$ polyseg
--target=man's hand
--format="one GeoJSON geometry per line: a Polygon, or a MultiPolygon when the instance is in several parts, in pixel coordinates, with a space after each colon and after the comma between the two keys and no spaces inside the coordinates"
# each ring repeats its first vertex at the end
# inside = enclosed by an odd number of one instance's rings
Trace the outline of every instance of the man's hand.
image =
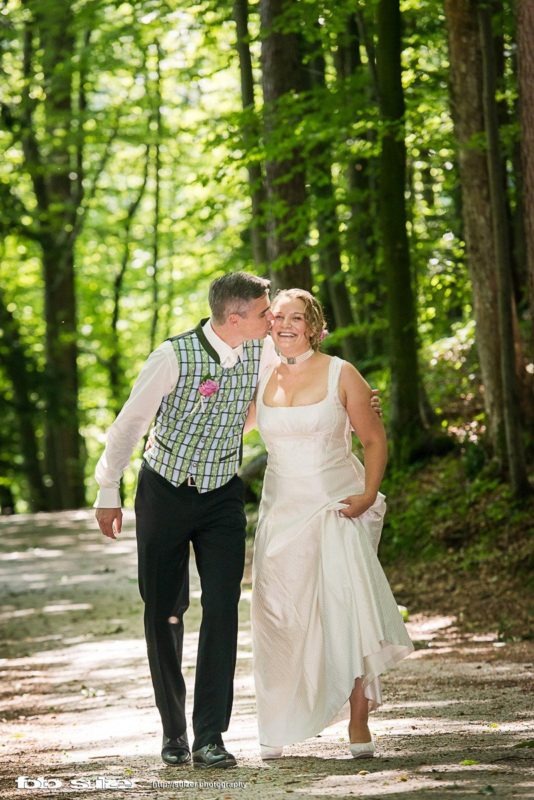
{"type": "Polygon", "coordinates": [[[121,508],[97,508],[95,514],[97,520],[101,531],[104,535],[112,539],[116,539],[118,534],[120,534],[122,525],[122,512],[121,508]]]}
{"type": "Polygon", "coordinates": [[[381,403],[379,395],[379,389],[372,389],[371,406],[372,408],[378,416],[382,417],[383,413],[381,406],[381,403]]]}

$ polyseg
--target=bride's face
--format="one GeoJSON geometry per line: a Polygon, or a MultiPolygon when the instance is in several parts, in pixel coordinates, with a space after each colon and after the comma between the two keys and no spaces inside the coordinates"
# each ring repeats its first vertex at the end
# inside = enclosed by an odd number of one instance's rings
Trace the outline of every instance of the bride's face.
{"type": "Polygon", "coordinates": [[[300,298],[282,298],[274,303],[272,308],[273,316],[271,335],[276,346],[283,355],[296,355],[305,352],[309,349],[309,329],[305,319],[305,304],[300,298]]]}

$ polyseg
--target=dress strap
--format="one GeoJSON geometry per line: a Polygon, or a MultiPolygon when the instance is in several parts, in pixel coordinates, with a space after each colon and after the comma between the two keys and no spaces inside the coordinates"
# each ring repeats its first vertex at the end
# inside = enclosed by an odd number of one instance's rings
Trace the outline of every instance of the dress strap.
{"type": "Polygon", "coordinates": [[[333,356],[329,366],[328,385],[328,395],[337,399],[339,399],[339,383],[341,370],[345,362],[337,356],[333,356]]]}

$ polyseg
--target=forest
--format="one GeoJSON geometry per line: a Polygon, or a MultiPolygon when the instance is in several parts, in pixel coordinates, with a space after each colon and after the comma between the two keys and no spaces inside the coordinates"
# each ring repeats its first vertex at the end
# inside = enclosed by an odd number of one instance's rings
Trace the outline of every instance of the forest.
{"type": "MultiPolygon", "coordinates": [[[[3,513],[70,509],[92,504],[96,490],[93,473],[109,425],[122,406],[144,358],[163,339],[187,329],[207,314],[208,282],[228,270],[245,269],[271,278],[273,288],[296,286],[312,289],[325,305],[330,330],[322,349],[351,361],[380,392],[392,450],[386,488],[396,497],[426,482],[436,525],[455,510],[465,523],[470,508],[486,496],[489,518],[501,528],[513,517],[524,531],[531,505],[534,405],[534,7],[532,0],[337,0],[275,0],[185,3],[180,0],[115,1],[6,0],[1,9],[0,316],[0,490],[3,513]]],[[[415,545],[416,515],[409,503],[397,515],[392,501],[392,542],[415,545]]],[[[251,433],[244,447],[253,496],[262,448],[260,438],[251,433]]],[[[143,443],[124,479],[125,502],[130,504],[143,443]]]]}
{"type": "MultiPolygon", "coordinates": [[[[90,788],[93,800],[109,800],[109,789],[129,784],[131,797],[201,797],[206,800],[279,800],[294,792],[312,797],[387,797],[391,800],[459,800],[481,796],[532,797],[532,716],[526,701],[533,679],[534,445],[534,0],[3,0],[0,7],[0,604],[2,655],[0,795],[19,800],[21,789],[48,788],[48,796],[90,788]],[[381,489],[388,501],[379,554],[384,570],[415,651],[384,677],[384,705],[370,720],[378,756],[361,763],[348,756],[346,720],[286,749],[283,760],[260,760],[253,675],[251,610],[256,583],[251,559],[267,453],[257,430],[245,435],[240,473],[246,485],[247,543],[240,601],[234,712],[224,741],[238,755],[237,787],[198,781],[199,771],[159,761],[161,736],[146,660],[133,502],[145,442],[140,441],[123,478],[124,529],[116,542],[100,533],[93,508],[97,490],[94,473],[111,425],[150,351],[209,315],[208,288],[212,279],[240,269],[271,279],[272,290],[298,286],[314,292],[325,308],[329,331],[320,349],[354,364],[381,398],[390,456],[381,489]]],[[[205,591],[197,550],[190,560],[190,591],[168,618],[191,705],[205,591]]],[[[324,635],[349,646],[358,638],[358,623],[340,623],[332,614],[324,635]]],[[[313,686],[314,665],[302,655],[303,685],[313,686]]],[[[362,609],[367,605],[353,565],[350,577],[362,609]]],[[[331,596],[349,597],[337,571],[331,596]]],[[[297,717],[290,701],[278,712],[297,717]]],[[[311,571],[310,596],[320,606],[311,571]]]]}

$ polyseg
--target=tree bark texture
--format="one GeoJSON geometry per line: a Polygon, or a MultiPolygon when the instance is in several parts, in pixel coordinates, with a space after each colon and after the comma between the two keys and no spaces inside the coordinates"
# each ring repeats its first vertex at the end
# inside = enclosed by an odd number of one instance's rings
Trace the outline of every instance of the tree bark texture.
{"type": "Polygon", "coordinates": [[[308,231],[308,216],[306,186],[306,168],[303,155],[295,145],[289,152],[281,134],[289,123],[288,107],[293,93],[299,93],[302,69],[298,38],[295,33],[283,33],[280,21],[289,0],[261,0],[260,8],[262,45],[261,51],[265,128],[265,139],[267,151],[266,168],[266,182],[269,205],[269,220],[268,253],[274,289],[298,286],[310,290],[312,282],[310,263],[306,250],[308,231]]]}
{"type": "Polygon", "coordinates": [[[76,185],[70,174],[76,161],[72,156],[73,128],[72,85],[75,42],[71,7],[53,3],[36,5],[35,21],[42,53],[42,66],[46,96],[44,102],[46,139],[39,148],[30,126],[28,134],[39,163],[31,166],[39,209],[45,290],[47,393],[45,432],[47,473],[49,477],[52,506],[59,509],[84,505],[84,493],[82,444],[79,432],[76,311],[74,264],[74,250],[77,206],[76,185]]]}
{"type": "Polygon", "coordinates": [[[494,452],[500,461],[504,463],[505,451],[503,404],[499,342],[495,332],[499,330],[497,286],[495,271],[495,254],[487,161],[484,146],[479,143],[484,130],[482,60],[477,17],[477,3],[473,0],[445,0],[445,11],[448,29],[451,104],[454,127],[459,149],[458,159],[462,191],[462,205],[467,263],[472,286],[477,346],[483,385],[483,395],[490,441],[494,452]]]}
{"type": "MultiPolygon", "coordinates": [[[[342,270],[340,237],[334,185],[332,174],[332,158],[331,147],[323,143],[310,154],[308,174],[312,193],[316,201],[316,219],[319,236],[319,259],[321,271],[325,276],[336,328],[347,328],[354,325],[354,319],[349,292],[345,280],[345,274],[342,270]]],[[[310,59],[308,70],[310,88],[314,88],[323,93],[326,91],[325,62],[322,54],[317,54],[310,59]]],[[[344,359],[354,364],[361,360],[362,354],[358,347],[358,342],[354,333],[349,333],[339,342],[344,359]]]]}
{"type": "Polygon", "coordinates": [[[399,0],[380,0],[377,9],[377,29],[378,35],[377,62],[379,97],[382,124],[381,139],[379,191],[379,211],[387,295],[387,305],[390,339],[389,347],[391,375],[393,460],[398,464],[406,463],[420,444],[424,435],[419,403],[419,371],[418,366],[416,308],[413,290],[406,222],[405,188],[406,182],[406,151],[404,137],[404,103],[401,66],[401,21],[399,0]]]}
{"type": "Polygon", "coordinates": [[[498,298],[499,335],[504,422],[509,480],[515,497],[525,497],[529,491],[522,436],[516,380],[512,305],[513,301],[512,274],[508,233],[509,229],[505,195],[502,190],[504,180],[502,156],[500,150],[498,116],[496,97],[497,82],[493,54],[492,19],[488,7],[479,6],[478,13],[483,69],[483,102],[487,141],[487,155],[490,197],[492,209],[493,233],[496,260],[495,267],[498,298]]]}
{"type": "MultiPolygon", "coordinates": [[[[252,63],[249,41],[248,16],[248,0],[234,0],[233,15],[236,26],[236,47],[239,59],[241,87],[242,106],[245,113],[241,129],[244,149],[246,153],[256,150],[258,146],[259,132],[258,119],[256,115],[252,63]]],[[[261,272],[265,271],[268,263],[267,242],[267,233],[265,224],[266,204],[266,196],[262,166],[258,161],[252,161],[247,166],[249,187],[252,209],[252,217],[250,231],[253,258],[257,269],[261,272]]]]}
{"type": "MultiPolygon", "coordinates": [[[[347,199],[350,210],[350,218],[347,223],[346,244],[351,264],[351,271],[357,286],[356,303],[356,321],[365,331],[360,349],[364,348],[364,359],[370,359],[384,352],[384,338],[381,330],[376,330],[376,324],[386,303],[383,274],[378,258],[376,225],[377,211],[377,159],[360,156],[350,156],[346,169],[347,199]]],[[[360,50],[363,36],[369,45],[368,25],[360,12],[348,16],[346,30],[338,37],[335,64],[339,84],[351,86],[353,79],[368,70],[370,84],[368,88],[369,103],[377,102],[376,92],[375,55],[374,50],[369,51],[374,61],[365,66],[361,61],[360,50]]],[[[354,108],[357,115],[357,100],[351,94],[346,99],[354,108]]],[[[366,143],[376,140],[376,134],[370,131],[365,134],[366,143]]]]}
{"type": "MultiPolygon", "coordinates": [[[[510,251],[508,256],[512,279],[512,288],[515,298],[515,303],[520,304],[526,289],[524,270],[524,265],[520,260],[521,248],[522,244],[516,240],[517,235],[521,235],[521,229],[514,217],[521,206],[520,200],[516,201],[516,206],[513,210],[510,200],[509,183],[516,186],[516,196],[521,192],[521,176],[516,173],[515,168],[513,145],[506,151],[504,145],[499,145],[501,163],[500,172],[502,184],[501,190],[504,200],[506,216],[505,221],[508,229],[506,233],[507,245],[510,251]]],[[[487,7],[492,18],[491,43],[492,67],[495,73],[497,121],[499,130],[514,122],[514,110],[510,110],[506,94],[506,77],[507,59],[505,51],[506,45],[504,31],[504,0],[485,0],[479,7],[487,7]]]]}
{"type": "Polygon", "coordinates": [[[48,494],[44,484],[39,455],[35,402],[32,398],[32,394],[37,394],[37,380],[38,374],[35,366],[28,356],[21,337],[17,322],[10,310],[1,289],[0,290],[0,328],[2,332],[0,339],[0,361],[13,387],[14,408],[18,424],[24,471],[29,491],[29,505],[32,512],[48,510],[48,494]]]}
{"type": "Polygon", "coordinates": [[[517,36],[518,60],[519,104],[521,127],[521,155],[523,179],[523,199],[525,239],[531,325],[531,354],[534,355],[534,0],[517,0],[517,36]]]}

